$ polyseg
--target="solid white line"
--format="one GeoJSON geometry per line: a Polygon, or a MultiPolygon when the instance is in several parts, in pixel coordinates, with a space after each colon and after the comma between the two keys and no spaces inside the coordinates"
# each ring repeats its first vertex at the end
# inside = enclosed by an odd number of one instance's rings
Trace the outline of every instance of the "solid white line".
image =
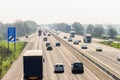
{"type": "Polygon", "coordinates": [[[20,80],[23,80],[23,74],[21,78],[20,80]]]}

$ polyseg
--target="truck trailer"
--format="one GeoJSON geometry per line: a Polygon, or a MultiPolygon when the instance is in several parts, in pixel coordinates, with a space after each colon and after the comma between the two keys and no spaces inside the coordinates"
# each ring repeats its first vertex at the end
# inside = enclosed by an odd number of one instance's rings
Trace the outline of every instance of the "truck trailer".
{"type": "Polygon", "coordinates": [[[91,43],[92,39],[92,35],[90,34],[84,34],[83,39],[85,43],[91,43]]]}
{"type": "Polygon", "coordinates": [[[42,80],[43,76],[43,59],[42,50],[28,50],[28,52],[27,50],[23,56],[23,72],[24,76],[23,74],[23,80],[42,80]]]}
{"type": "Polygon", "coordinates": [[[70,31],[70,37],[75,37],[75,31],[70,31]]]}

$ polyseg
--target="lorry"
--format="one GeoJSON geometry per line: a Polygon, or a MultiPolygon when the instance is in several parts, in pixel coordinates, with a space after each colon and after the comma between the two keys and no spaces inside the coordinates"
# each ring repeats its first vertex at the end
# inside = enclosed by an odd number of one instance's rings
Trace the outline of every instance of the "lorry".
{"type": "Polygon", "coordinates": [[[70,31],[70,37],[75,37],[75,31],[70,31]]]}
{"type": "Polygon", "coordinates": [[[23,80],[42,80],[43,76],[43,59],[42,50],[27,50],[23,55],[23,80]]]}
{"type": "Polygon", "coordinates": [[[90,34],[84,34],[83,39],[85,43],[91,43],[92,39],[92,35],[90,34]]]}

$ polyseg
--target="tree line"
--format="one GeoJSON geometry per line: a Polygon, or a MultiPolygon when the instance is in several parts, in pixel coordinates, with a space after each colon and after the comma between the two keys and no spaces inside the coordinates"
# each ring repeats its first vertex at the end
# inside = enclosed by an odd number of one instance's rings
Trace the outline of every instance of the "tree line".
{"type": "Polygon", "coordinates": [[[24,21],[18,20],[14,23],[4,23],[6,24],[0,23],[0,40],[4,40],[7,39],[7,28],[11,26],[16,27],[16,31],[17,37],[28,35],[36,31],[36,26],[37,26],[36,22],[27,20],[28,21],[24,21]]]}
{"type": "Polygon", "coordinates": [[[93,25],[94,24],[89,24],[85,25],[87,24],[82,24],[78,22],[74,22],[73,24],[61,23],[52,24],[51,27],[51,28],[55,28],[53,29],[58,30],[69,33],[72,29],[73,30],[77,33],[75,34],[82,35],[85,33],[93,34],[92,35],[93,37],[104,38],[108,37],[109,38],[115,38],[116,35],[118,35],[118,33],[115,27],[114,29],[114,26],[110,25],[105,26],[101,24],[97,24],[93,25]]]}

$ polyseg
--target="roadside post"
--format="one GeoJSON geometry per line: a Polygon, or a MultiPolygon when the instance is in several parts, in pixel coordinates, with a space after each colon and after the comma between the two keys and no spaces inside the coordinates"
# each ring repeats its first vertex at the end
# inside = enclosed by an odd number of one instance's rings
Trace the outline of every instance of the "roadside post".
{"type": "Polygon", "coordinates": [[[8,46],[8,51],[9,49],[9,44],[10,42],[14,42],[14,51],[16,51],[16,28],[14,27],[8,27],[7,31],[8,37],[7,36],[8,46]]]}

